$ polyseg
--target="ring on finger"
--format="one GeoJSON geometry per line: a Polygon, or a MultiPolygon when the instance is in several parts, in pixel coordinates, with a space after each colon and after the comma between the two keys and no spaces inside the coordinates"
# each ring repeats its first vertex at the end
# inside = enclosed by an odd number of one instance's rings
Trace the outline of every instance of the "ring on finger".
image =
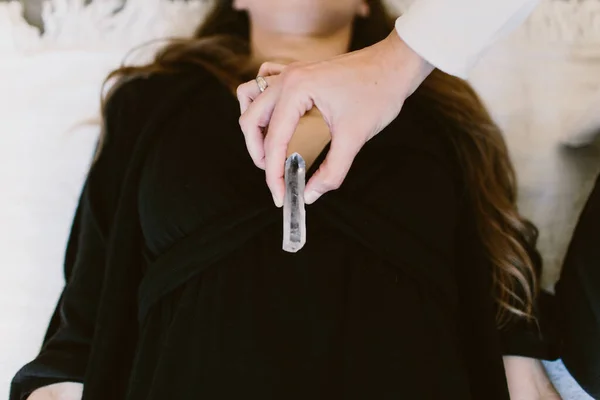
{"type": "Polygon", "coordinates": [[[265,78],[264,77],[259,75],[260,76],[257,76],[255,80],[261,93],[262,93],[268,88],[268,84],[265,78]]]}

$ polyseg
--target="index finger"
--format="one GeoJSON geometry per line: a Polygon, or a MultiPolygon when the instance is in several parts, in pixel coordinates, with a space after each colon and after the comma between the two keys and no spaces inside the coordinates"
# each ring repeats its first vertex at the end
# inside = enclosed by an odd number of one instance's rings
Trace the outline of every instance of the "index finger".
{"type": "MultiPolygon", "coordinates": [[[[282,90],[279,95],[272,114],[264,144],[265,162],[266,180],[272,194],[278,206],[282,206],[285,191],[284,174],[284,169],[287,153],[288,145],[296,129],[300,119],[307,111],[307,101],[302,99],[302,93],[282,90]]],[[[312,104],[308,109],[312,108],[312,104]]]]}
{"type": "Polygon", "coordinates": [[[264,147],[265,137],[264,132],[268,127],[277,98],[277,86],[273,86],[257,97],[255,101],[251,102],[246,110],[240,117],[239,123],[245,138],[248,151],[255,164],[260,168],[265,169],[265,151],[264,147]]]}
{"type": "Polygon", "coordinates": [[[264,62],[260,67],[258,73],[258,75],[265,77],[267,76],[278,75],[286,68],[286,65],[272,62],[264,62]]]}
{"type": "MultiPolygon", "coordinates": [[[[252,80],[241,84],[237,87],[236,93],[240,106],[240,113],[243,115],[250,106],[262,93],[257,83],[256,78],[252,80]]],[[[273,83],[274,77],[270,76],[264,76],[263,79],[265,79],[267,83],[267,87],[266,91],[269,87],[273,83]]]]}

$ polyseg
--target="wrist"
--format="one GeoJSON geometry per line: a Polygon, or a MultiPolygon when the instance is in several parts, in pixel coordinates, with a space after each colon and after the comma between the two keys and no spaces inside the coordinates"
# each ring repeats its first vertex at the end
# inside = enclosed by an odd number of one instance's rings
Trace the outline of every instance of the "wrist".
{"type": "Polygon", "coordinates": [[[432,65],[405,43],[396,31],[392,31],[389,36],[380,43],[384,46],[385,57],[388,61],[387,63],[398,82],[402,84],[406,97],[410,96],[420,85],[434,69],[432,65]]]}

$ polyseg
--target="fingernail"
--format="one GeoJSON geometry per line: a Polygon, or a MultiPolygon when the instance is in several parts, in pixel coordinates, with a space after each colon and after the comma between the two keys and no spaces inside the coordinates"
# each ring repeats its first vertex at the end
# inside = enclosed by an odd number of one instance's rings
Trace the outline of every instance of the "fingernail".
{"type": "Polygon", "coordinates": [[[304,199],[306,204],[311,204],[315,202],[320,196],[317,192],[313,190],[305,194],[304,199]]]}
{"type": "Polygon", "coordinates": [[[283,204],[283,202],[277,198],[277,196],[273,194],[272,196],[273,198],[274,203],[276,207],[281,208],[283,204]]]}

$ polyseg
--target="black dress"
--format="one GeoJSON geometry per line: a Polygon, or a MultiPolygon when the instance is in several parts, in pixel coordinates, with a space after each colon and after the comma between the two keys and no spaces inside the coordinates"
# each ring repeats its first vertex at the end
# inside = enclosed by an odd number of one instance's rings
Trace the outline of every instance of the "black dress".
{"type": "MultiPolygon", "coordinates": [[[[185,73],[134,79],[119,88],[107,107],[107,139],[100,157],[92,169],[84,189],[67,255],[68,282],[40,355],[18,373],[13,382],[11,400],[21,399],[37,387],[66,380],[85,383],[84,399],[172,400],[257,398],[264,399],[508,399],[501,355],[516,354],[540,358],[550,355],[541,334],[533,328],[516,324],[502,333],[495,329],[490,267],[477,236],[457,159],[440,118],[433,116],[417,93],[407,102],[400,116],[361,150],[342,187],[307,208],[308,243],[297,255],[282,252],[282,211],[274,207],[261,170],[253,166],[238,125],[239,107],[231,92],[207,72],[193,68],[185,73]]],[[[316,160],[315,167],[323,160],[326,150],[316,160]]]]}
{"type": "Polygon", "coordinates": [[[556,292],[558,308],[558,317],[561,341],[561,356],[565,365],[580,385],[592,396],[596,399],[600,399],[600,244],[600,176],[598,176],[595,186],[581,214],[566,256],[560,279],[556,286],[556,292]]]}

